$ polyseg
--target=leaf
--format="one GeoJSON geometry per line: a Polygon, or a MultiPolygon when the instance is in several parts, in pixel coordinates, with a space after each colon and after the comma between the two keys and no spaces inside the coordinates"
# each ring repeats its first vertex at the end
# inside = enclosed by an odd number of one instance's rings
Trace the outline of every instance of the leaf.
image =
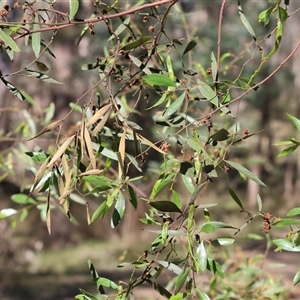
{"type": "Polygon", "coordinates": [[[176,280],[175,285],[175,292],[174,290],[175,295],[178,293],[186,281],[188,277],[188,275],[191,269],[191,267],[187,267],[178,277],[176,280]]]}
{"type": "Polygon", "coordinates": [[[173,176],[174,175],[170,174],[166,176],[165,174],[161,174],[160,176],[155,183],[152,189],[149,199],[149,201],[151,201],[157,197],[164,188],[168,185],[173,182],[173,176]]]}
{"type": "Polygon", "coordinates": [[[221,277],[222,278],[226,277],[225,276],[224,270],[223,270],[221,265],[214,260],[213,260],[209,258],[207,260],[207,270],[208,270],[217,275],[221,277]]]}
{"type": "Polygon", "coordinates": [[[184,175],[180,176],[182,177],[182,180],[187,190],[191,193],[193,193],[195,189],[194,183],[192,178],[184,175]]]}
{"type": "Polygon", "coordinates": [[[69,5],[70,3],[69,10],[69,19],[72,20],[76,14],[79,8],[79,0],[69,0],[69,5]]]}
{"type": "Polygon", "coordinates": [[[283,150],[279,153],[277,157],[283,157],[292,153],[300,146],[296,144],[283,150]]]}
{"type": "MultiPolygon", "coordinates": [[[[211,65],[212,73],[212,77],[215,82],[218,81],[218,69],[217,69],[218,67],[216,59],[214,54],[212,51],[211,56],[211,61],[212,61],[211,65]]],[[[223,101],[224,103],[224,100],[223,101]]]]}
{"type": "Polygon", "coordinates": [[[20,194],[15,194],[11,196],[11,200],[16,203],[20,204],[29,203],[33,204],[37,202],[32,198],[28,196],[25,194],[18,193],[20,194]]]}
{"type": "Polygon", "coordinates": [[[33,26],[33,31],[38,31],[33,33],[32,34],[32,48],[35,55],[38,58],[40,54],[41,46],[41,33],[39,32],[40,26],[38,23],[39,23],[39,14],[37,13],[35,13],[34,25],[33,26]]]}
{"type": "Polygon", "coordinates": [[[37,67],[39,70],[39,71],[43,72],[47,72],[49,69],[44,63],[37,61],[36,60],[37,67]]]}
{"type": "Polygon", "coordinates": [[[206,270],[207,266],[207,256],[203,241],[202,239],[199,245],[196,249],[195,258],[196,258],[199,265],[199,269],[203,272],[206,270]]]}
{"type": "Polygon", "coordinates": [[[110,210],[110,207],[106,205],[106,202],[103,202],[97,209],[92,216],[91,221],[91,223],[95,222],[98,218],[103,217],[107,214],[106,213],[110,210]]]}
{"type": "Polygon", "coordinates": [[[198,39],[194,39],[190,41],[186,47],[184,51],[182,56],[183,56],[190,51],[196,46],[198,41],[196,40],[198,39]]]}
{"type": "Polygon", "coordinates": [[[199,296],[199,300],[211,300],[208,295],[204,292],[197,289],[199,296]]]}
{"type": "Polygon", "coordinates": [[[21,91],[17,89],[14,85],[9,82],[2,77],[1,78],[2,82],[6,85],[7,89],[17,98],[22,101],[26,100],[26,97],[23,95],[21,91]]]}
{"type": "Polygon", "coordinates": [[[42,129],[38,134],[31,138],[27,139],[27,141],[33,140],[34,139],[40,136],[45,133],[49,132],[53,130],[62,123],[62,120],[59,120],[55,121],[49,124],[42,129]]]}
{"type": "Polygon", "coordinates": [[[285,226],[298,225],[300,224],[300,221],[299,220],[291,219],[281,219],[271,224],[274,226],[281,227],[285,226]]]}
{"type": "Polygon", "coordinates": [[[126,51],[134,49],[152,40],[153,38],[153,36],[144,36],[140,38],[121,47],[120,50],[126,51]]]}
{"type": "Polygon", "coordinates": [[[26,76],[30,77],[34,77],[41,80],[49,83],[58,84],[62,84],[64,83],[60,82],[57,81],[45,74],[37,71],[26,69],[26,76]]]}
{"type": "Polygon", "coordinates": [[[192,203],[193,205],[198,195],[202,189],[207,183],[208,182],[205,182],[201,184],[196,187],[194,191],[189,200],[189,204],[191,205],[192,203]]]}
{"type": "Polygon", "coordinates": [[[299,283],[300,279],[300,270],[298,270],[293,279],[293,284],[294,286],[299,283]]]}
{"type": "Polygon", "coordinates": [[[1,209],[0,212],[0,219],[1,219],[12,216],[13,215],[17,213],[17,210],[10,208],[4,208],[6,209],[1,209]]]}
{"type": "Polygon", "coordinates": [[[247,169],[239,164],[231,161],[225,160],[223,161],[238,171],[242,174],[246,176],[248,178],[259,184],[259,185],[266,186],[260,179],[247,169]]]}
{"type": "Polygon", "coordinates": [[[130,22],[131,18],[129,17],[127,17],[123,22],[123,23],[119,25],[119,26],[110,37],[107,41],[108,42],[116,37],[115,36],[115,35],[118,36],[127,28],[130,22]]]}
{"type": "Polygon", "coordinates": [[[216,132],[211,136],[210,135],[210,139],[212,139],[216,141],[224,141],[228,139],[230,134],[226,129],[223,128],[221,129],[216,132]]]}
{"type": "Polygon", "coordinates": [[[114,209],[112,216],[111,223],[111,227],[114,228],[118,226],[124,215],[125,211],[125,200],[123,195],[120,191],[118,195],[118,196],[114,209]]]}
{"type": "Polygon", "coordinates": [[[297,118],[289,114],[287,114],[289,118],[297,129],[299,132],[300,130],[300,120],[297,118]]]}
{"type": "Polygon", "coordinates": [[[152,207],[160,211],[165,212],[176,212],[181,213],[181,211],[177,205],[173,202],[169,201],[154,201],[149,203],[152,207]]]}
{"type": "Polygon", "coordinates": [[[106,278],[100,277],[96,278],[93,280],[98,284],[102,286],[103,286],[113,289],[118,289],[119,286],[117,284],[110,280],[106,278]]]}
{"type": "Polygon", "coordinates": [[[256,39],[257,41],[256,35],[252,27],[246,17],[242,9],[241,5],[240,0],[238,0],[238,11],[242,22],[246,28],[247,30],[256,42],[256,39]]]}
{"type": "Polygon", "coordinates": [[[273,242],[278,248],[277,251],[286,250],[284,251],[296,252],[300,252],[300,246],[295,246],[295,244],[285,239],[274,239],[273,242]]]}
{"type": "Polygon", "coordinates": [[[132,205],[135,208],[133,209],[137,209],[138,202],[136,194],[133,188],[129,185],[127,185],[128,192],[129,196],[129,200],[132,205]]]}
{"type": "MultiPolygon", "coordinates": [[[[51,234],[51,213],[50,202],[51,192],[49,188],[47,199],[46,216],[46,221],[47,229],[50,236],[51,234]]],[[[66,212],[67,214],[69,213],[67,212],[66,212]]]]}
{"type": "Polygon", "coordinates": [[[166,110],[163,114],[163,115],[168,116],[173,115],[182,105],[185,99],[186,94],[185,92],[183,93],[173,102],[171,104],[166,110]]]}
{"type": "Polygon", "coordinates": [[[9,35],[0,28],[0,38],[3,42],[6,47],[9,46],[13,51],[17,52],[21,51],[20,50],[18,46],[14,40],[9,36],[11,35],[9,35]]]}
{"type": "Polygon", "coordinates": [[[151,86],[157,86],[176,87],[176,83],[173,81],[168,77],[162,74],[150,74],[142,77],[143,82],[151,86]]]}
{"type": "Polygon", "coordinates": [[[119,146],[118,153],[120,158],[118,164],[118,175],[120,179],[124,176],[124,169],[125,151],[125,145],[126,131],[124,130],[119,141],[119,146]]]}
{"type": "Polygon", "coordinates": [[[243,205],[242,204],[240,200],[234,191],[230,188],[228,188],[228,190],[230,194],[234,201],[238,204],[240,208],[244,211],[243,205]]]}
{"type": "Polygon", "coordinates": [[[112,106],[112,104],[108,104],[106,105],[105,105],[98,110],[96,112],[92,117],[86,124],[86,127],[89,127],[93,125],[94,124],[110,110],[112,106]]]}
{"type": "Polygon", "coordinates": [[[62,156],[73,141],[75,137],[75,135],[73,135],[67,139],[58,149],[54,155],[49,163],[48,162],[47,168],[51,166],[62,156]]]}
{"type": "Polygon", "coordinates": [[[273,48],[268,55],[264,57],[264,60],[271,58],[277,51],[279,47],[280,44],[283,31],[283,25],[281,20],[279,18],[277,21],[277,28],[276,33],[275,44],[273,48]]]}
{"type": "Polygon", "coordinates": [[[296,207],[292,209],[287,213],[287,216],[293,216],[300,215],[300,207],[296,207]]]}
{"type": "Polygon", "coordinates": [[[261,212],[262,210],[262,201],[260,195],[257,195],[257,199],[258,211],[261,212]]]}
{"type": "Polygon", "coordinates": [[[197,80],[198,86],[198,88],[200,92],[207,100],[213,104],[213,105],[218,106],[218,98],[216,92],[206,83],[200,80],[197,80]]]}
{"type": "Polygon", "coordinates": [[[93,169],[96,169],[96,159],[93,150],[93,146],[90,135],[86,127],[84,129],[84,141],[86,148],[88,156],[90,159],[91,165],[93,169]]]}

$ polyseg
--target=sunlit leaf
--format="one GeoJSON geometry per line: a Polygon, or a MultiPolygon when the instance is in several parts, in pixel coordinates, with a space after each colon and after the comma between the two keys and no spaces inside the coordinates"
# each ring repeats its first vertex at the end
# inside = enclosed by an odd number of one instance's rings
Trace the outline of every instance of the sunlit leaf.
{"type": "Polygon", "coordinates": [[[14,85],[9,82],[2,77],[1,78],[2,82],[6,85],[7,89],[17,98],[22,101],[26,100],[26,97],[23,95],[21,91],[17,89],[14,85]]]}
{"type": "Polygon", "coordinates": [[[168,116],[172,115],[173,114],[181,107],[184,102],[186,94],[185,92],[183,93],[173,102],[171,104],[166,110],[163,114],[163,115],[168,116]]]}
{"type": "Polygon", "coordinates": [[[0,219],[4,218],[9,217],[17,213],[17,210],[10,208],[7,208],[0,210],[0,219]]]}
{"type": "Polygon", "coordinates": [[[170,79],[170,78],[165,75],[161,74],[150,74],[142,77],[142,80],[147,84],[151,86],[159,86],[172,87],[176,87],[176,83],[170,79]]]}
{"type": "Polygon", "coordinates": [[[97,284],[110,288],[114,289],[118,289],[119,286],[115,283],[112,281],[106,278],[100,277],[99,278],[95,278],[94,280],[97,284]]]}
{"type": "Polygon", "coordinates": [[[207,270],[208,270],[217,275],[221,277],[222,278],[226,277],[225,276],[225,274],[224,270],[223,270],[221,265],[214,260],[210,258],[208,258],[207,261],[207,270]]]}
{"type": "Polygon", "coordinates": [[[293,279],[293,284],[294,286],[300,282],[300,270],[298,270],[293,279]]]}
{"type": "Polygon", "coordinates": [[[260,196],[261,195],[257,195],[257,199],[258,211],[261,212],[262,210],[262,200],[260,196]]]}
{"type": "Polygon", "coordinates": [[[257,41],[256,35],[253,29],[245,15],[242,9],[241,5],[240,0],[238,0],[238,11],[242,22],[247,30],[256,42],[256,39],[257,41]]]}
{"type": "Polygon", "coordinates": [[[300,130],[300,120],[297,118],[289,114],[287,114],[289,118],[297,129],[299,132],[300,130]]]}
{"type": "Polygon", "coordinates": [[[191,267],[187,267],[178,277],[176,280],[175,284],[175,288],[174,293],[177,294],[185,283],[188,277],[188,275],[191,269],[191,267]]]}
{"type": "Polygon", "coordinates": [[[5,46],[9,46],[13,51],[17,52],[21,51],[20,50],[18,46],[14,40],[12,39],[10,35],[9,35],[4,31],[0,28],[0,38],[3,42],[5,46]]]}
{"type": "Polygon", "coordinates": [[[300,215],[300,207],[294,207],[294,208],[290,210],[287,214],[287,216],[293,216],[300,215]]]}
{"type": "Polygon", "coordinates": [[[199,267],[199,268],[203,273],[206,270],[207,266],[207,256],[203,241],[203,239],[197,247],[196,250],[195,257],[197,260],[199,267]]]}
{"type": "Polygon", "coordinates": [[[278,248],[277,251],[281,251],[282,250],[292,252],[300,252],[300,246],[295,246],[295,244],[285,239],[274,239],[273,242],[278,248]]]}
{"type": "Polygon", "coordinates": [[[115,35],[118,36],[127,28],[130,22],[131,18],[129,17],[127,17],[123,22],[123,23],[119,25],[119,26],[110,37],[107,41],[113,40],[115,37],[115,35]]]}
{"type": "Polygon", "coordinates": [[[216,92],[206,83],[200,80],[197,80],[198,86],[198,88],[200,92],[207,100],[213,104],[213,105],[218,106],[218,98],[216,92]]]}
{"type": "Polygon", "coordinates": [[[277,157],[283,157],[292,153],[300,146],[296,144],[283,150],[279,153],[277,157]]]}
{"type": "Polygon", "coordinates": [[[70,3],[69,10],[69,16],[70,20],[72,20],[76,14],[79,8],[79,0],[69,0],[69,5],[70,3]]]}
{"type": "Polygon", "coordinates": [[[30,77],[34,77],[41,80],[49,83],[58,84],[62,84],[64,83],[60,82],[57,81],[45,74],[37,71],[26,69],[26,76],[30,77]]]}
{"type": "Polygon", "coordinates": [[[284,226],[299,225],[300,225],[300,220],[290,219],[281,219],[271,224],[274,226],[280,227],[284,226]]]}

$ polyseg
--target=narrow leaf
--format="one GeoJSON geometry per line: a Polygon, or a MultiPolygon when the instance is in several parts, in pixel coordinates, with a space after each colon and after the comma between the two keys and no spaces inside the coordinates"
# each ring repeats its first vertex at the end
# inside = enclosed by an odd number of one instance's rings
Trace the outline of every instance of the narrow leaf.
{"type": "Polygon", "coordinates": [[[174,290],[175,295],[178,293],[186,281],[188,277],[188,275],[191,269],[191,267],[189,267],[185,269],[184,272],[179,275],[175,283],[175,292],[174,290]]]}
{"type": "Polygon", "coordinates": [[[96,112],[92,117],[86,124],[86,127],[92,126],[94,124],[98,121],[99,121],[100,118],[104,116],[103,115],[112,107],[112,104],[109,104],[105,105],[98,110],[96,112]]]}
{"type": "Polygon", "coordinates": [[[54,79],[43,73],[37,71],[26,69],[26,76],[30,77],[34,77],[41,80],[49,83],[58,84],[64,84],[61,82],[57,81],[54,79]]]}
{"type": "Polygon", "coordinates": [[[259,185],[266,186],[260,179],[247,169],[239,164],[231,161],[225,160],[223,161],[238,171],[242,174],[246,176],[248,178],[259,184],[259,185]]]}
{"type": "Polygon", "coordinates": [[[44,134],[45,133],[49,132],[53,130],[62,123],[62,120],[58,120],[56,121],[55,121],[49,124],[42,129],[38,134],[33,137],[29,139],[26,140],[28,141],[32,140],[44,134]]]}
{"type": "Polygon", "coordinates": [[[11,35],[9,35],[0,28],[0,38],[3,42],[6,47],[9,46],[13,51],[17,52],[21,51],[20,50],[18,46],[14,40],[9,36],[11,35]]]}
{"type": "Polygon", "coordinates": [[[47,166],[47,168],[51,166],[62,156],[73,141],[75,137],[75,135],[73,135],[67,139],[59,148],[56,152],[47,166]]]}
{"type": "Polygon", "coordinates": [[[200,92],[203,96],[204,97],[210,102],[216,106],[218,106],[218,98],[216,92],[206,83],[200,80],[197,80],[198,86],[198,88],[200,92]]]}
{"type": "Polygon", "coordinates": [[[161,86],[172,87],[176,87],[176,83],[173,81],[168,77],[162,74],[150,74],[142,77],[142,80],[147,84],[151,86],[161,86]]]}
{"type": "Polygon", "coordinates": [[[287,213],[287,216],[293,216],[300,215],[300,207],[296,207],[292,209],[287,213]]]}
{"type": "Polygon", "coordinates": [[[79,8],[79,0],[69,0],[70,5],[69,10],[69,16],[70,20],[72,20],[76,14],[79,8]]]}
{"type": "Polygon", "coordinates": [[[124,130],[121,136],[119,143],[119,149],[120,160],[118,164],[118,172],[119,178],[123,178],[122,177],[124,174],[124,169],[125,151],[125,143],[126,131],[124,130]]]}
{"type": "Polygon", "coordinates": [[[300,130],[300,120],[297,118],[289,114],[287,114],[289,118],[297,129],[299,132],[300,130]]]}
{"type": "Polygon", "coordinates": [[[93,147],[90,135],[86,127],[84,129],[84,141],[87,151],[88,156],[90,159],[91,164],[93,169],[96,169],[96,160],[95,156],[93,152],[93,147]]]}
{"type": "Polygon", "coordinates": [[[186,47],[183,53],[183,56],[194,48],[197,44],[197,39],[194,39],[190,41],[186,47]]]}
{"type": "Polygon", "coordinates": [[[21,91],[17,89],[14,85],[7,81],[2,77],[1,78],[2,82],[6,85],[7,89],[17,98],[22,101],[26,100],[25,94],[24,96],[21,91]]]}
{"type": "Polygon", "coordinates": [[[169,106],[163,114],[163,115],[168,116],[173,115],[182,105],[185,99],[186,94],[185,92],[183,93],[169,106]]]}
{"type": "Polygon", "coordinates": [[[154,202],[150,202],[149,204],[156,209],[163,212],[176,212],[181,213],[181,211],[177,205],[173,202],[169,201],[152,201],[154,202]]]}
{"type": "Polygon", "coordinates": [[[206,270],[207,266],[207,256],[203,241],[202,239],[199,245],[196,249],[196,251],[195,258],[196,258],[199,265],[199,269],[203,272],[206,270]]]}
{"type": "Polygon", "coordinates": [[[228,190],[230,194],[234,201],[238,204],[240,208],[244,211],[243,205],[242,204],[240,200],[234,191],[230,188],[228,188],[228,190]]]}
{"type": "Polygon", "coordinates": [[[247,30],[256,42],[256,39],[257,41],[256,35],[252,27],[246,17],[242,9],[241,5],[240,0],[238,0],[238,11],[242,22],[247,30]]]}
{"type": "Polygon", "coordinates": [[[122,50],[126,51],[134,49],[152,40],[153,38],[153,36],[144,36],[134,41],[129,43],[122,47],[121,48],[120,50],[122,50]]]}
{"type": "Polygon", "coordinates": [[[39,20],[39,16],[37,12],[35,15],[35,16],[33,28],[34,31],[37,31],[32,34],[32,48],[34,53],[36,57],[39,57],[41,48],[41,35],[38,31],[40,29],[39,20]]]}
{"type": "Polygon", "coordinates": [[[300,270],[298,270],[293,279],[293,284],[294,286],[299,283],[300,279],[300,270]]]}

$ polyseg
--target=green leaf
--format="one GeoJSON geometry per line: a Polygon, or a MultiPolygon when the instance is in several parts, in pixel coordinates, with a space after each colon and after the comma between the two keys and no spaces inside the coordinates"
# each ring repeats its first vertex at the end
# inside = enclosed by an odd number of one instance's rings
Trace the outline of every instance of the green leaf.
{"type": "Polygon", "coordinates": [[[185,186],[190,193],[193,193],[195,189],[193,179],[190,177],[183,175],[182,174],[182,179],[185,186]]]}
{"type": "Polygon", "coordinates": [[[197,80],[198,86],[198,88],[200,92],[203,96],[204,97],[210,102],[216,106],[218,106],[218,98],[216,92],[206,83],[200,80],[197,80]]]}
{"type": "Polygon", "coordinates": [[[112,228],[114,228],[118,226],[124,215],[125,211],[125,200],[123,194],[120,192],[119,192],[117,200],[115,206],[112,216],[111,224],[112,228]]]}
{"type": "Polygon", "coordinates": [[[217,239],[212,241],[212,245],[215,246],[215,244],[218,244],[218,246],[231,246],[235,241],[235,239],[229,238],[219,238],[217,239]]]}
{"type": "Polygon", "coordinates": [[[300,270],[298,270],[293,279],[293,284],[294,286],[299,283],[300,279],[300,270]]]}
{"type": "Polygon", "coordinates": [[[166,76],[161,74],[150,74],[142,77],[142,80],[147,84],[151,86],[161,86],[172,87],[176,87],[176,83],[166,76]]]}
{"type": "Polygon", "coordinates": [[[171,104],[166,110],[163,114],[163,115],[168,116],[173,115],[182,105],[185,99],[186,94],[185,92],[183,93],[173,102],[171,104]]]}
{"type": "Polygon", "coordinates": [[[280,227],[294,225],[299,225],[300,223],[300,221],[299,220],[291,219],[281,219],[277,221],[272,224],[274,226],[280,227]]]}
{"type": "Polygon", "coordinates": [[[198,227],[197,228],[201,231],[204,226],[211,225],[215,227],[216,228],[236,229],[238,228],[234,227],[233,226],[223,222],[215,221],[210,221],[212,222],[207,222],[203,224],[202,224],[198,227]]]}
{"type": "Polygon", "coordinates": [[[47,75],[43,73],[36,71],[27,69],[26,71],[26,73],[27,71],[26,76],[30,77],[34,77],[44,81],[47,82],[57,84],[64,84],[53,79],[47,75]]]}
{"type": "Polygon", "coordinates": [[[1,219],[12,216],[13,215],[17,213],[17,210],[10,208],[6,208],[1,210],[0,211],[0,219],[1,219]]]}
{"type": "Polygon", "coordinates": [[[128,192],[129,196],[129,200],[132,205],[135,208],[133,209],[137,209],[138,202],[136,194],[133,188],[129,185],[127,185],[128,192]]]}
{"type": "Polygon", "coordinates": [[[297,118],[289,114],[287,114],[289,118],[297,129],[299,132],[300,130],[300,120],[297,118]]]}
{"type": "Polygon", "coordinates": [[[292,153],[300,146],[296,144],[283,150],[279,153],[277,157],[283,157],[292,153]]]}
{"type": "Polygon", "coordinates": [[[69,8],[69,19],[72,20],[76,14],[79,8],[79,0],[69,0],[70,5],[69,8]]]}
{"type": "Polygon", "coordinates": [[[11,196],[11,200],[16,203],[20,204],[24,204],[26,201],[26,204],[31,203],[33,204],[37,202],[32,198],[25,194],[15,194],[11,196]]]}
{"type": "Polygon", "coordinates": [[[34,31],[37,31],[32,34],[32,48],[34,53],[36,57],[39,57],[41,48],[41,33],[39,32],[38,31],[40,29],[39,20],[39,16],[37,12],[35,15],[35,16],[33,28],[34,31]]]}
{"type": "Polygon", "coordinates": [[[295,252],[300,252],[300,246],[295,246],[295,244],[285,239],[274,239],[273,242],[278,248],[277,251],[286,250],[284,251],[295,252]]]}
{"type": "Polygon", "coordinates": [[[230,133],[225,129],[223,128],[221,129],[213,134],[214,135],[210,136],[210,139],[212,139],[216,141],[223,141],[229,139],[229,137],[230,133]]]}
{"type": "Polygon", "coordinates": [[[207,256],[203,241],[202,239],[199,245],[196,249],[196,251],[195,258],[196,258],[199,265],[199,269],[203,272],[206,270],[207,266],[207,256]]]}
{"type": "Polygon", "coordinates": [[[20,50],[18,46],[14,40],[9,36],[11,35],[9,35],[0,28],[0,38],[3,42],[6,47],[9,46],[13,51],[17,52],[21,51],[20,50]]]}
{"type": "Polygon", "coordinates": [[[252,27],[246,17],[242,9],[241,5],[240,0],[238,0],[238,11],[242,22],[247,30],[256,42],[256,39],[257,41],[256,35],[252,27]]]}
{"type": "Polygon", "coordinates": [[[234,201],[238,204],[240,208],[244,211],[243,205],[242,204],[240,200],[234,191],[230,188],[228,188],[228,190],[230,194],[234,201]]]}
{"type": "MultiPolygon", "coordinates": [[[[216,81],[218,80],[218,75],[217,62],[214,54],[212,51],[211,55],[211,59],[212,63],[211,62],[212,74],[213,80],[216,81]]],[[[224,100],[223,101],[224,103],[224,100]]]]}
{"type": "Polygon", "coordinates": [[[278,6],[279,18],[282,23],[286,21],[288,17],[288,15],[287,10],[283,8],[280,6],[278,6]]]}
{"type": "Polygon", "coordinates": [[[300,215],[300,207],[296,207],[292,209],[287,213],[287,216],[293,216],[300,215]]]}
{"type": "Polygon", "coordinates": [[[184,51],[182,56],[183,56],[190,51],[197,45],[198,39],[194,39],[190,41],[186,47],[184,51]]]}
{"type": "Polygon", "coordinates": [[[169,201],[154,201],[149,203],[152,207],[160,211],[165,212],[176,212],[181,213],[181,211],[177,205],[173,202],[169,201]]]}
{"type": "Polygon", "coordinates": [[[199,300],[210,300],[209,296],[204,292],[197,289],[199,297],[199,300]]]}
{"type": "Polygon", "coordinates": [[[130,22],[131,18],[129,17],[127,17],[122,24],[119,25],[119,26],[110,37],[107,41],[109,41],[115,38],[115,35],[119,36],[128,26],[130,22]]]}
{"type": "Polygon", "coordinates": [[[94,282],[95,282],[99,285],[113,289],[118,289],[119,286],[117,284],[110,280],[106,278],[100,277],[96,278],[94,278],[94,282]]]}
{"type": "Polygon", "coordinates": [[[248,178],[259,184],[259,185],[266,186],[260,179],[247,169],[239,164],[231,161],[225,160],[224,161],[224,162],[232,167],[248,178]]]}
{"type": "Polygon", "coordinates": [[[276,35],[275,44],[273,48],[268,55],[264,57],[264,60],[271,58],[277,51],[279,47],[280,44],[283,31],[283,25],[281,20],[279,18],[277,21],[277,28],[276,35]]]}
{"type": "Polygon", "coordinates": [[[216,231],[216,227],[214,225],[210,224],[204,224],[201,228],[200,232],[202,232],[209,233],[214,232],[216,231]]]}
{"type": "Polygon", "coordinates": [[[174,176],[173,174],[169,174],[167,177],[165,174],[161,174],[160,176],[155,183],[151,192],[151,194],[149,200],[150,201],[151,201],[157,197],[164,188],[168,185],[173,182],[173,178],[174,176]]]}
{"type": "Polygon", "coordinates": [[[123,46],[122,46],[120,50],[122,50],[126,51],[134,49],[152,40],[153,38],[153,36],[144,36],[140,38],[123,46]]]}
{"type": "Polygon", "coordinates": [[[208,270],[213,273],[221,277],[222,278],[226,277],[225,276],[225,273],[220,264],[218,263],[214,260],[210,258],[208,258],[207,261],[207,270],[208,270]]]}
{"type": "Polygon", "coordinates": [[[262,201],[260,195],[257,195],[257,199],[258,211],[261,212],[262,210],[262,201]]]}
{"type": "Polygon", "coordinates": [[[181,205],[182,206],[179,194],[174,190],[172,190],[172,200],[173,202],[177,207],[181,209],[181,205]]]}
{"type": "Polygon", "coordinates": [[[98,218],[102,217],[103,218],[110,209],[109,205],[108,207],[106,203],[107,202],[103,202],[97,209],[92,216],[91,221],[91,223],[95,222],[98,218]]]}
{"type": "Polygon", "coordinates": [[[175,285],[175,289],[174,293],[177,294],[180,290],[186,281],[188,277],[188,275],[191,269],[191,267],[187,267],[184,271],[184,272],[181,273],[176,280],[175,285]]]}
{"type": "Polygon", "coordinates": [[[22,93],[21,91],[17,89],[14,85],[7,81],[3,78],[1,77],[2,82],[6,85],[7,89],[17,98],[22,101],[26,100],[26,98],[22,93]]]}

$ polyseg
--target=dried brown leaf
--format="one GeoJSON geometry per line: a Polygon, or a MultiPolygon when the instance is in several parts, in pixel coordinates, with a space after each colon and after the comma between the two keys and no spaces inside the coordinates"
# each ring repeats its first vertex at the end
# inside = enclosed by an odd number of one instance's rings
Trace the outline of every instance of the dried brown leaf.
{"type": "Polygon", "coordinates": [[[93,130],[91,134],[91,135],[95,135],[97,133],[103,128],[106,123],[110,113],[111,112],[107,112],[103,117],[101,120],[93,130]]]}
{"type": "Polygon", "coordinates": [[[124,130],[120,139],[119,144],[119,148],[120,160],[122,161],[119,161],[118,168],[119,178],[121,178],[124,172],[124,168],[125,152],[125,143],[126,131],[124,130]]]}
{"type": "Polygon", "coordinates": [[[96,169],[96,160],[93,151],[93,147],[90,135],[86,127],[85,126],[84,136],[84,140],[86,147],[88,156],[89,156],[91,163],[93,169],[96,169]]]}
{"type": "Polygon", "coordinates": [[[67,139],[59,148],[56,152],[47,166],[48,167],[52,166],[65,152],[74,139],[75,137],[75,135],[73,135],[67,139]]]}
{"type": "Polygon", "coordinates": [[[57,126],[61,124],[62,120],[58,120],[56,121],[55,121],[49,124],[44,128],[36,135],[33,137],[29,139],[26,140],[28,141],[32,140],[34,139],[45,133],[49,132],[56,128],[57,126]]]}
{"type": "Polygon", "coordinates": [[[108,104],[104,106],[98,110],[86,124],[86,127],[88,127],[92,125],[98,121],[103,115],[107,113],[107,112],[112,106],[112,104],[108,104]]]}
{"type": "Polygon", "coordinates": [[[51,216],[50,201],[50,190],[49,188],[47,199],[46,217],[46,223],[49,235],[51,235],[51,216]]]}
{"type": "Polygon", "coordinates": [[[91,170],[84,172],[76,176],[79,176],[77,177],[82,176],[93,175],[97,175],[103,172],[103,169],[91,169],[91,170]]]}

